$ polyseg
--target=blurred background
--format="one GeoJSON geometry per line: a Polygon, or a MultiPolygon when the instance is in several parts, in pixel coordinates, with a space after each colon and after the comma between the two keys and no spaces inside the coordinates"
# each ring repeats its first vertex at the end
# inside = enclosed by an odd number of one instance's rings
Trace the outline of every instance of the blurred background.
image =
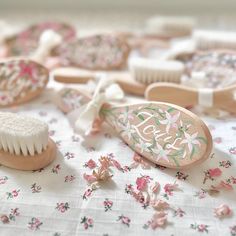
{"type": "Polygon", "coordinates": [[[148,17],[155,15],[185,15],[197,17],[198,25],[202,28],[215,28],[231,30],[235,30],[236,16],[236,0],[144,0],[121,0],[117,1],[107,0],[41,0],[37,1],[27,0],[0,0],[0,18],[5,20],[10,23],[18,24],[23,26],[29,22],[35,22],[49,20],[62,20],[76,23],[76,27],[81,30],[94,29],[100,30],[104,29],[123,30],[132,28],[133,29],[140,29],[143,25],[148,17]]]}

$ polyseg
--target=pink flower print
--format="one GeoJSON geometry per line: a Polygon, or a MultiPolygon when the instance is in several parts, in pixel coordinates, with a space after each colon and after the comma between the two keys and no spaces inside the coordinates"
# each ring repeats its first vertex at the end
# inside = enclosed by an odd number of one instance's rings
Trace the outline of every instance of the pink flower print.
{"type": "Polygon", "coordinates": [[[204,175],[203,183],[204,185],[209,178],[212,182],[213,181],[215,180],[214,177],[219,177],[216,175],[221,175],[221,170],[218,168],[214,168],[216,169],[210,169],[206,171],[204,171],[205,177],[204,175]]]}
{"type": "Polygon", "coordinates": [[[86,230],[93,227],[93,223],[94,223],[92,218],[89,218],[85,216],[81,218],[81,220],[80,224],[83,224],[85,230],[86,230]]]}
{"type": "Polygon", "coordinates": [[[18,78],[27,77],[32,78],[33,80],[34,76],[34,69],[35,69],[34,65],[30,63],[28,64],[24,63],[26,62],[22,62],[19,64],[20,70],[18,77],[18,78]]]}
{"type": "Polygon", "coordinates": [[[20,190],[19,189],[17,190],[13,190],[12,192],[8,192],[6,193],[7,197],[7,199],[9,199],[16,198],[19,194],[20,190]]]}
{"type": "Polygon", "coordinates": [[[197,230],[199,232],[204,232],[208,233],[208,227],[210,226],[203,224],[198,224],[194,223],[196,224],[191,224],[190,227],[195,230],[197,230]]]}
{"type": "Polygon", "coordinates": [[[68,159],[68,160],[74,158],[75,156],[75,154],[70,152],[66,152],[64,157],[68,159]]]}
{"type": "Polygon", "coordinates": [[[43,224],[38,218],[34,217],[32,218],[31,219],[31,220],[28,224],[28,228],[31,230],[39,230],[41,225],[43,224]]]}
{"type": "Polygon", "coordinates": [[[132,194],[134,190],[133,189],[133,185],[131,184],[126,184],[125,191],[127,194],[132,194]]]}
{"type": "Polygon", "coordinates": [[[232,215],[232,211],[229,207],[229,206],[225,204],[221,204],[221,205],[217,207],[214,209],[214,213],[215,217],[221,218],[226,217],[232,215]]]}
{"type": "Polygon", "coordinates": [[[229,160],[228,160],[224,160],[219,162],[220,167],[228,168],[233,165],[232,164],[229,160]]]}
{"type": "Polygon", "coordinates": [[[129,227],[130,225],[131,220],[130,219],[129,217],[122,215],[118,217],[117,221],[119,221],[123,224],[129,227]]]}
{"type": "Polygon", "coordinates": [[[106,213],[108,210],[112,210],[113,202],[107,198],[106,198],[104,202],[103,202],[105,210],[106,213]]]}
{"type": "Polygon", "coordinates": [[[16,216],[19,216],[21,214],[17,211],[20,210],[18,208],[14,208],[13,210],[12,208],[8,218],[12,221],[15,221],[16,216]]]}
{"type": "Polygon", "coordinates": [[[151,203],[152,207],[156,210],[164,210],[168,208],[169,208],[169,204],[167,202],[160,199],[156,200],[151,201],[151,203]]]}
{"type": "Polygon", "coordinates": [[[90,168],[90,169],[94,169],[97,165],[95,161],[91,159],[87,162],[86,162],[84,166],[90,168]]]}
{"type": "Polygon", "coordinates": [[[232,176],[230,178],[230,182],[232,182],[232,184],[236,184],[236,178],[232,176]]]}
{"type": "Polygon", "coordinates": [[[186,214],[185,211],[184,211],[180,208],[176,209],[178,210],[174,210],[174,217],[178,216],[181,217],[182,217],[186,214]]]}
{"type": "Polygon", "coordinates": [[[60,203],[57,203],[57,205],[55,209],[56,209],[62,213],[66,212],[70,207],[69,208],[69,203],[68,202],[62,203],[64,202],[60,203]]]}
{"type": "Polygon", "coordinates": [[[58,174],[60,169],[61,169],[61,168],[60,164],[55,165],[52,169],[52,173],[58,174]]]}
{"type": "Polygon", "coordinates": [[[221,137],[217,137],[213,139],[214,142],[218,144],[222,143],[222,138],[221,137]]]}
{"type": "Polygon", "coordinates": [[[222,172],[219,168],[213,168],[215,169],[210,169],[208,170],[211,177],[217,177],[221,176],[222,172]]]}
{"type": "Polygon", "coordinates": [[[231,236],[236,236],[236,225],[235,225],[231,227],[230,226],[230,230],[231,236]]]}
{"type": "Polygon", "coordinates": [[[169,133],[170,128],[176,128],[177,130],[178,125],[177,127],[177,123],[176,125],[178,118],[179,120],[180,112],[177,113],[172,116],[169,112],[165,112],[166,114],[166,119],[164,120],[160,120],[160,123],[164,125],[166,125],[166,132],[169,133]]]}
{"type": "Polygon", "coordinates": [[[184,133],[185,139],[182,140],[180,144],[187,144],[188,148],[190,153],[192,153],[192,152],[194,149],[194,145],[199,145],[200,147],[200,143],[197,139],[198,132],[195,133],[191,135],[185,132],[184,133]]]}
{"type": "Polygon", "coordinates": [[[42,188],[41,187],[41,186],[36,184],[35,182],[34,185],[33,183],[31,187],[32,193],[40,193],[42,188]]]}
{"type": "Polygon", "coordinates": [[[233,147],[229,149],[230,154],[236,155],[236,147],[233,147]]]}
{"type": "Polygon", "coordinates": [[[145,176],[141,176],[143,177],[138,177],[136,180],[137,189],[141,191],[144,191],[146,188],[149,181],[149,177],[145,176]]]}
{"type": "Polygon", "coordinates": [[[3,184],[5,184],[7,182],[8,178],[7,176],[4,176],[0,178],[0,185],[3,184]]]}
{"type": "Polygon", "coordinates": [[[0,219],[3,224],[6,224],[10,222],[9,217],[6,215],[4,214],[0,216],[0,219]]]}
{"type": "Polygon", "coordinates": [[[181,180],[185,180],[183,181],[187,180],[187,179],[189,175],[185,174],[182,172],[178,171],[176,174],[177,179],[181,180]]]}
{"type": "Polygon", "coordinates": [[[74,181],[76,177],[73,175],[68,175],[66,176],[65,177],[64,182],[73,182],[74,181]]]}
{"type": "Polygon", "coordinates": [[[94,190],[93,188],[88,188],[84,193],[82,197],[84,199],[82,200],[87,200],[88,198],[88,196],[89,198],[94,190]]]}

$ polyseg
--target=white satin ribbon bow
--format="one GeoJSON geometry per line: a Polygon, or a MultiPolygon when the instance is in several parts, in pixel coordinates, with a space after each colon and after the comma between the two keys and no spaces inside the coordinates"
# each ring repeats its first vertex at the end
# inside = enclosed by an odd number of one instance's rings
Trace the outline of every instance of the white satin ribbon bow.
{"type": "Polygon", "coordinates": [[[96,88],[93,96],[90,102],[71,112],[68,116],[69,119],[72,124],[72,125],[76,131],[82,135],[88,135],[92,129],[93,123],[97,117],[98,119],[99,117],[99,113],[102,106],[106,103],[110,103],[111,101],[115,101],[122,100],[124,97],[124,93],[123,91],[118,84],[115,83],[107,77],[107,75],[102,73],[97,75],[99,82],[96,88]]]}

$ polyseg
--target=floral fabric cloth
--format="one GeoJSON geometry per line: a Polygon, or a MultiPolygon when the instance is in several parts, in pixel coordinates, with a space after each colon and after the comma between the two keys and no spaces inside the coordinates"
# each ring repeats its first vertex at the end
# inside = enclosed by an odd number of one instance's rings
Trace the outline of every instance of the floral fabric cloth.
{"type": "Polygon", "coordinates": [[[230,117],[223,119],[203,117],[211,131],[215,146],[212,154],[208,160],[202,164],[184,171],[172,170],[151,164],[134,153],[126,144],[122,142],[114,131],[104,124],[102,132],[94,136],[89,145],[83,142],[82,138],[74,133],[68,122],[67,118],[49,99],[51,91],[47,90],[39,99],[20,107],[8,109],[36,117],[48,123],[50,130],[49,134],[56,143],[58,148],[57,159],[45,169],[29,172],[13,170],[0,165],[0,235],[34,235],[69,236],[74,235],[113,236],[124,235],[128,236],[137,235],[171,235],[175,236],[196,235],[223,235],[236,236],[236,145],[235,141],[236,129],[236,118],[230,117]],[[96,169],[101,165],[107,165],[110,174],[100,172],[96,169]],[[96,182],[99,178],[105,180],[98,183],[96,182]]]}

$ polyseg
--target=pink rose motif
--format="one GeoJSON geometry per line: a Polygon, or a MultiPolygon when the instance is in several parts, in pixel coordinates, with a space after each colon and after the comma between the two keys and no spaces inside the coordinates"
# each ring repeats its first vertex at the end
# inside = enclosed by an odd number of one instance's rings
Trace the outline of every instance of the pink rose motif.
{"type": "Polygon", "coordinates": [[[198,225],[198,231],[200,232],[204,232],[206,229],[206,225],[202,224],[198,225]]]}
{"type": "Polygon", "coordinates": [[[219,168],[215,168],[213,169],[209,169],[209,173],[211,177],[217,177],[221,176],[222,172],[219,168]]]}
{"type": "Polygon", "coordinates": [[[89,218],[87,221],[89,225],[92,225],[93,223],[93,219],[89,218]]]}
{"type": "Polygon", "coordinates": [[[137,189],[141,191],[145,190],[146,186],[147,188],[147,184],[149,181],[149,177],[145,176],[141,176],[143,177],[138,177],[136,180],[137,189]]]}
{"type": "Polygon", "coordinates": [[[12,193],[13,197],[17,197],[19,193],[19,191],[15,190],[13,190],[12,193]]]}
{"type": "Polygon", "coordinates": [[[152,207],[157,210],[160,210],[163,209],[161,210],[169,208],[169,204],[167,202],[160,199],[157,200],[153,201],[151,201],[151,203],[152,207]]]}
{"type": "Polygon", "coordinates": [[[216,217],[221,218],[226,217],[232,215],[232,211],[229,207],[229,206],[225,204],[221,204],[221,205],[214,209],[215,218],[216,217]]]}
{"type": "Polygon", "coordinates": [[[127,226],[130,222],[130,219],[128,217],[124,216],[122,218],[122,223],[126,224],[127,226]]]}
{"type": "Polygon", "coordinates": [[[162,227],[166,224],[167,220],[167,213],[166,213],[163,211],[159,212],[158,212],[153,215],[151,222],[151,224],[150,224],[152,229],[154,230],[159,227],[162,227]]]}
{"type": "Polygon", "coordinates": [[[91,169],[95,168],[97,165],[95,161],[91,159],[86,163],[86,166],[91,169]]]}

